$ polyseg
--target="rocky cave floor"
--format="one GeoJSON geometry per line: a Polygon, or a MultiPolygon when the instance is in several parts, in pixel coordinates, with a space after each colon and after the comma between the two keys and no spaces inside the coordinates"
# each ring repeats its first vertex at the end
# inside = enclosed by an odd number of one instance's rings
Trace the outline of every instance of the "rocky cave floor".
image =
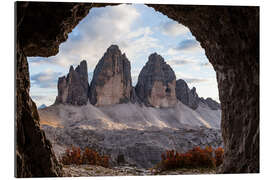
{"type": "Polygon", "coordinates": [[[182,175],[203,174],[216,174],[216,169],[201,168],[195,169],[187,169],[183,168],[179,169],[165,171],[159,172],[156,170],[146,169],[129,166],[121,166],[109,168],[105,168],[100,166],[90,165],[64,165],[63,168],[65,177],[79,177],[100,176],[140,176],[161,175],[182,175]]]}

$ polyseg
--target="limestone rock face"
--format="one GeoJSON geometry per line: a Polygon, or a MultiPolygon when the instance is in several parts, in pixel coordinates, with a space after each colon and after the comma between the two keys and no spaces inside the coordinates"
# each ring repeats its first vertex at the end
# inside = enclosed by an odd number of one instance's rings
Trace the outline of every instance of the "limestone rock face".
{"type": "Polygon", "coordinates": [[[193,109],[197,109],[199,102],[199,98],[197,93],[196,92],[196,88],[194,87],[190,90],[187,84],[184,80],[180,79],[176,81],[176,93],[177,99],[178,99],[183,103],[193,109]]]}
{"type": "Polygon", "coordinates": [[[219,103],[210,98],[209,97],[205,99],[201,97],[199,97],[196,91],[196,88],[194,87],[190,90],[187,84],[184,80],[180,79],[176,81],[176,93],[177,99],[194,110],[198,108],[200,102],[203,103],[209,107],[210,109],[215,110],[221,109],[221,107],[219,103]]]}
{"type": "Polygon", "coordinates": [[[89,97],[91,104],[98,106],[112,105],[113,104],[124,103],[130,101],[130,97],[132,88],[132,85],[130,69],[130,63],[125,54],[122,54],[117,45],[111,45],[107,50],[103,57],[100,60],[95,68],[93,78],[90,87],[90,92],[89,97]]]}
{"type": "Polygon", "coordinates": [[[208,105],[208,108],[209,106],[212,110],[216,110],[221,109],[221,108],[220,104],[211,98],[207,97],[209,98],[203,99],[205,98],[200,98],[200,101],[208,105]]]}
{"type": "Polygon", "coordinates": [[[87,64],[85,60],[84,60],[76,67],[75,71],[72,65],[67,76],[60,77],[58,80],[58,95],[56,98],[56,103],[65,103],[75,105],[83,105],[87,104],[88,100],[89,83],[88,82],[87,64]]]}
{"type": "Polygon", "coordinates": [[[164,60],[161,56],[156,53],[152,53],[149,57],[148,61],[141,71],[139,75],[137,84],[135,88],[137,95],[140,99],[146,106],[161,107],[170,107],[175,105],[177,101],[175,93],[176,77],[174,72],[168,64],[164,60]]]}

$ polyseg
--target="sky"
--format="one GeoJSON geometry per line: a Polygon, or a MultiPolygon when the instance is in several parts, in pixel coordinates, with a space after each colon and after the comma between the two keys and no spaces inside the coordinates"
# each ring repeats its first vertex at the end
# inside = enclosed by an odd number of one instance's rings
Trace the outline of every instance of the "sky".
{"type": "Polygon", "coordinates": [[[87,60],[89,79],[90,84],[95,67],[107,49],[112,44],[117,44],[123,54],[124,52],[131,63],[131,67],[132,85],[136,85],[138,76],[140,71],[148,60],[149,55],[155,52],[161,55],[174,71],[176,75],[176,79],[184,79],[188,84],[189,88],[196,87],[197,92],[200,97],[211,97],[219,102],[216,74],[212,66],[208,60],[203,49],[188,28],[149,7],[142,4],[132,4],[130,5],[123,4],[116,6],[110,6],[99,8],[92,8],[89,13],[73,30],[69,35],[67,41],[61,44],[59,48],[59,52],[56,56],[52,56],[48,58],[40,57],[28,57],[31,87],[29,93],[38,106],[42,104],[49,105],[53,104],[57,95],[57,85],[58,77],[66,75],[71,64],[75,67],[83,60],[87,60]]]}

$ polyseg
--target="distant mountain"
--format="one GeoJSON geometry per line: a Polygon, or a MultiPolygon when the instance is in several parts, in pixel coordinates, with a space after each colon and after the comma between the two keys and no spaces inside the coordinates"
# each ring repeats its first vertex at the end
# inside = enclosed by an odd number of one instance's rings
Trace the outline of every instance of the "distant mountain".
{"type": "Polygon", "coordinates": [[[126,53],[122,53],[117,45],[111,45],[107,50],[96,66],[94,72],[92,80],[90,86],[89,101],[90,99],[91,104],[98,106],[103,106],[116,104],[129,102],[130,100],[131,92],[132,88],[131,75],[130,69],[131,71],[130,63],[125,54],[126,53]]]}
{"type": "Polygon", "coordinates": [[[42,109],[48,107],[44,104],[43,104],[39,106],[38,109],[42,109]]]}
{"type": "Polygon", "coordinates": [[[137,95],[140,99],[146,106],[155,107],[172,107],[176,105],[177,101],[176,94],[175,95],[176,78],[175,74],[171,67],[165,61],[162,56],[161,56],[156,53],[152,53],[149,57],[147,62],[140,72],[135,90],[137,95]]]}
{"type": "Polygon", "coordinates": [[[165,107],[174,107],[177,103],[177,99],[195,111],[201,103],[208,105],[212,110],[216,110],[220,109],[220,104],[209,97],[205,99],[198,96],[195,86],[191,90],[185,81],[181,79],[176,80],[175,74],[172,68],[165,61],[162,56],[156,53],[150,55],[145,65],[139,73],[138,81],[135,87],[132,87],[131,70],[130,63],[124,52],[123,54],[117,45],[111,45],[104,54],[96,66],[94,72],[92,79],[89,84],[88,80],[87,63],[84,59],[75,69],[71,66],[67,75],[59,78],[58,81],[58,94],[55,101],[55,104],[68,104],[80,106],[85,105],[89,102],[96,106],[103,106],[126,103],[133,103],[142,104],[148,107],[164,108],[165,107]]]}
{"type": "Polygon", "coordinates": [[[179,100],[183,103],[188,106],[192,109],[194,110],[198,108],[199,104],[202,103],[209,107],[210,109],[215,110],[220,110],[221,108],[220,104],[209,97],[205,99],[201,97],[199,97],[196,91],[196,88],[194,87],[190,90],[187,84],[184,80],[180,79],[176,81],[176,95],[179,100]]]}
{"type": "Polygon", "coordinates": [[[88,101],[88,97],[89,85],[88,81],[87,62],[84,60],[79,63],[81,64],[77,66],[75,70],[74,70],[73,66],[70,66],[69,72],[67,76],[59,77],[58,82],[58,95],[56,98],[55,103],[57,104],[62,103],[66,104],[79,105],[86,105],[88,101]]]}

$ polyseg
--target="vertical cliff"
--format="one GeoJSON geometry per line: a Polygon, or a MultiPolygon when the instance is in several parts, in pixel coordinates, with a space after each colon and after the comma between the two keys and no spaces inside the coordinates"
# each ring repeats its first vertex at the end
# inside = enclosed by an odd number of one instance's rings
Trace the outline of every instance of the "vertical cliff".
{"type": "Polygon", "coordinates": [[[60,77],[58,80],[58,95],[56,99],[55,103],[63,103],[75,105],[83,105],[87,104],[88,100],[88,95],[89,87],[88,78],[87,63],[84,59],[76,68],[75,71],[72,65],[70,68],[67,76],[60,77]]]}
{"type": "Polygon", "coordinates": [[[130,68],[130,63],[125,54],[122,54],[118,46],[116,45],[111,45],[107,50],[104,55],[100,60],[95,68],[91,84],[90,85],[90,92],[89,97],[90,101],[93,105],[100,106],[123,103],[130,101],[131,92],[132,90],[132,86],[130,68]]]}
{"type": "Polygon", "coordinates": [[[137,95],[144,104],[148,106],[159,107],[170,107],[175,105],[177,101],[175,91],[176,81],[176,77],[174,72],[168,64],[164,60],[161,56],[156,53],[152,53],[149,57],[148,61],[141,71],[139,75],[137,84],[135,88],[137,95]]]}

